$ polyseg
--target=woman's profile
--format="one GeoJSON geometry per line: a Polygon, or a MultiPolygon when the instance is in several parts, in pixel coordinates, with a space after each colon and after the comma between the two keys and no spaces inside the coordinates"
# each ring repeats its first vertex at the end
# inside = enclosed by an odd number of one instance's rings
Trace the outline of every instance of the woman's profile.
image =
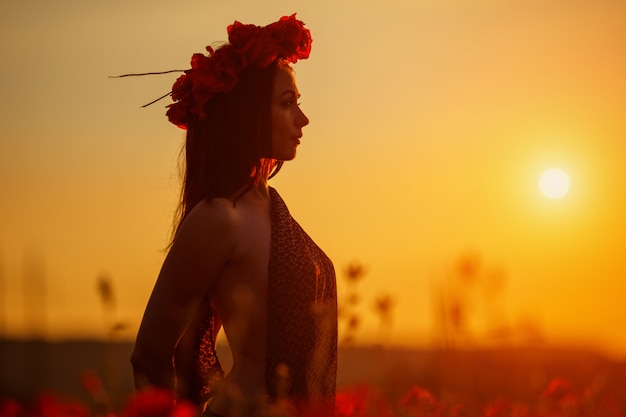
{"type": "Polygon", "coordinates": [[[235,22],[228,27],[229,42],[214,50],[207,46],[208,54],[193,54],[190,68],[175,81],[171,92],[173,103],[168,106],[167,115],[171,122],[186,130],[184,149],[184,173],[174,236],[143,316],[131,360],[137,388],[153,386],[171,389],[178,397],[195,403],[209,416],[246,416],[259,414],[268,407],[284,404],[295,415],[332,415],[335,395],[337,334],[335,273],[331,261],[293,219],[278,192],[268,185],[268,179],[277,173],[284,161],[294,160],[305,126],[310,122],[298,103],[300,95],[291,64],[309,57],[311,45],[310,31],[293,14],[264,27],[235,22]],[[225,376],[215,350],[216,337],[221,328],[225,332],[233,357],[233,368],[225,376]]]}

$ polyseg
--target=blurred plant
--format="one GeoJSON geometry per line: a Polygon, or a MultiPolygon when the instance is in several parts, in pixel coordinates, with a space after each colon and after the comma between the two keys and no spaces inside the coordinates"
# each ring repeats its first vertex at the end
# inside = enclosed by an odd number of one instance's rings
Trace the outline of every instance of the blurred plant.
{"type": "MultiPolygon", "coordinates": [[[[97,292],[100,298],[103,310],[103,317],[106,330],[108,343],[106,351],[105,366],[105,376],[106,386],[109,386],[109,394],[105,401],[109,404],[104,403],[109,409],[113,406],[119,404],[119,399],[110,388],[115,387],[120,385],[122,376],[115,352],[115,348],[113,342],[118,334],[128,328],[128,324],[117,317],[117,301],[111,276],[107,273],[100,273],[97,278],[96,284],[97,292]]],[[[103,387],[102,391],[106,393],[103,387]]]]}
{"type": "MultiPolygon", "coordinates": [[[[362,315],[359,310],[362,298],[358,289],[358,285],[363,279],[367,271],[366,267],[361,262],[353,261],[344,269],[345,289],[343,296],[339,297],[338,302],[338,320],[341,343],[353,343],[362,323],[362,315]]],[[[382,293],[376,297],[372,304],[372,311],[380,319],[380,341],[385,340],[388,335],[384,334],[391,329],[393,308],[395,305],[395,299],[389,294],[382,293]]]]}
{"type": "Polygon", "coordinates": [[[543,333],[539,324],[535,321],[527,318],[514,325],[509,322],[502,303],[502,299],[508,279],[506,271],[503,267],[486,265],[476,252],[466,252],[459,256],[438,280],[434,281],[433,292],[434,322],[437,344],[444,348],[468,347],[478,343],[500,344],[514,341],[537,344],[543,342],[543,333]]]}
{"type": "Polygon", "coordinates": [[[101,273],[97,278],[97,291],[100,298],[103,309],[104,320],[108,337],[113,338],[120,332],[124,331],[129,327],[127,323],[118,319],[117,314],[117,302],[114,290],[111,276],[107,273],[101,273]]]}
{"type": "Polygon", "coordinates": [[[33,248],[25,252],[23,263],[23,277],[22,284],[23,288],[24,316],[25,326],[30,337],[44,339],[46,335],[47,319],[47,295],[46,278],[45,257],[39,249],[33,248]]]}
{"type": "Polygon", "coordinates": [[[357,308],[360,303],[361,299],[358,292],[358,284],[362,279],[366,273],[365,267],[360,263],[353,261],[344,269],[344,274],[346,286],[345,295],[338,300],[338,320],[340,328],[340,342],[345,343],[354,343],[355,335],[361,324],[361,319],[357,308]]]}
{"type": "Polygon", "coordinates": [[[6,281],[5,270],[5,266],[3,260],[2,252],[0,250],[0,338],[4,338],[5,334],[6,322],[6,304],[7,306],[6,297],[6,293],[7,293],[5,281],[6,281]]]}
{"type": "Polygon", "coordinates": [[[470,293],[478,279],[481,267],[481,261],[477,254],[469,253],[459,257],[453,265],[452,269],[445,274],[442,281],[435,290],[434,301],[436,311],[435,324],[438,329],[441,346],[448,348],[455,347],[462,343],[467,343],[470,336],[468,328],[468,318],[471,307],[470,302],[470,293]]]}
{"type": "Polygon", "coordinates": [[[395,305],[395,300],[390,294],[380,294],[375,298],[373,306],[374,313],[379,317],[379,334],[378,338],[381,345],[384,341],[389,339],[393,320],[393,309],[395,305]]]}
{"type": "Polygon", "coordinates": [[[395,304],[395,299],[391,295],[387,294],[382,294],[377,296],[374,303],[374,311],[378,316],[380,320],[382,326],[392,326],[392,311],[395,304]]]}

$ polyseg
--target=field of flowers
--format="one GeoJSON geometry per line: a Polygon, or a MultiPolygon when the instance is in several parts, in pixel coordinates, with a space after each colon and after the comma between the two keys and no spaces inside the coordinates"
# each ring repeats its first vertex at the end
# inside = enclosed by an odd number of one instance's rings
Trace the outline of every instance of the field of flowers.
{"type": "MultiPolygon", "coordinates": [[[[626,416],[626,369],[624,365],[591,353],[564,351],[532,351],[432,352],[344,346],[340,349],[340,365],[336,406],[336,417],[616,417],[626,416]]],[[[183,403],[174,407],[171,395],[155,390],[133,395],[128,355],[131,344],[116,345],[78,343],[47,346],[48,351],[38,350],[20,359],[19,354],[28,351],[22,342],[9,350],[5,344],[0,383],[0,417],[191,417],[198,414],[192,407],[183,403]],[[51,363],[45,373],[38,359],[46,357],[51,363]],[[36,364],[32,371],[25,365],[36,364]]],[[[290,416],[287,409],[276,407],[263,411],[260,417],[290,416]]]]}
{"type": "MultiPolygon", "coordinates": [[[[346,283],[341,296],[339,321],[341,337],[335,417],[626,417],[626,363],[615,362],[597,353],[567,349],[549,349],[540,344],[529,344],[524,348],[464,349],[461,342],[468,332],[467,319],[471,313],[464,298],[481,282],[491,288],[493,283],[486,279],[476,258],[462,257],[437,296],[439,343],[431,350],[397,349],[380,346],[368,347],[354,344],[362,319],[357,308],[362,299],[357,286],[366,272],[361,264],[350,265],[345,272],[346,283]]],[[[0,340],[0,417],[194,417],[199,413],[192,405],[182,402],[175,403],[171,393],[157,390],[133,393],[132,376],[129,361],[132,343],[116,340],[115,334],[125,326],[116,318],[111,280],[105,277],[98,281],[98,288],[108,320],[111,339],[103,342],[76,341],[60,343],[0,340]]],[[[383,293],[372,304],[383,328],[390,326],[395,299],[383,293]]],[[[275,404],[260,411],[256,417],[314,417],[316,414],[297,415],[283,404],[275,404]]],[[[224,367],[229,368],[229,352],[227,347],[217,345],[224,367]]],[[[533,330],[529,341],[541,340],[540,333],[533,330]]],[[[499,274],[496,281],[501,283],[503,278],[499,274]]]]}
{"type": "MultiPolygon", "coordinates": [[[[383,388],[370,385],[362,385],[343,388],[337,392],[335,417],[459,417],[463,416],[502,417],[620,417],[625,415],[617,390],[595,384],[582,388],[576,388],[570,381],[555,377],[532,403],[516,402],[506,398],[495,398],[477,407],[456,401],[437,398],[429,391],[415,385],[398,398],[387,397],[383,388]]],[[[145,391],[132,395],[121,410],[113,410],[108,403],[106,393],[96,375],[86,373],[83,377],[84,388],[92,395],[92,401],[87,404],[48,392],[41,392],[31,404],[22,404],[11,398],[0,398],[0,417],[193,417],[199,415],[194,406],[184,402],[174,403],[171,392],[161,390],[145,391]]],[[[287,408],[276,406],[260,412],[259,417],[281,417],[294,416],[287,408]]]]}

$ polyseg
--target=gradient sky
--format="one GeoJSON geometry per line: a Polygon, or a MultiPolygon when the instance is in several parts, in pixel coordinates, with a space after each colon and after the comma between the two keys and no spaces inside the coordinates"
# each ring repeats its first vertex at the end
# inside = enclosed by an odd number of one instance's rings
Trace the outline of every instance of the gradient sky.
{"type": "Polygon", "coordinates": [[[285,199],[293,215],[335,262],[341,291],[345,290],[343,269],[352,261],[362,261],[368,271],[360,286],[364,327],[358,338],[367,343],[384,336],[385,343],[426,345],[434,339],[433,289],[449,286],[449,273],[459,256],[476,253],[486,274],[497,269],[505,279],[501,291],[488,299],[480,295],[480,281],[467,293],[471,335],[480,343],[496,303],[499,320],[515,331],[531,325],[541,330],[547,342],[587,344],[626,359],[625,261],[626,235],[626,3],[621,0],[575,1],[516,0],[372,1],[170,1],[154,0],[93,2],[36,0],[29,2],[3,2],[0,6],[0,86],[4,97],[0,102],[0,315],[3,334],[19,336],[38,333],[53,339],[104,335],[103,313],[95,286],[98,274],[110,274],[117,297],[117,316],[131,326],[124,335],[133,337],[163,257],[178,191],[177,158],[184,134],[164,118],[164,101],[142,110],[140,106],[167,92],[177,75],[119,79],[106,78],[116,74],[188,68],[191,53],[204,51],[205,45],[226,40],[226,26],[236,20],[263,25],[295,11],[311,30],[314,40],[311,58],[295,66],[304,110],[310,119],[297,157],[271,183],[285,199]],[[542,197],[536,184],[542,171],[555,165],[569,172],[572,191],[560,201],[542,197]],[[368,312],[375,296],[389,293],[395,300],[392,327],[380,334],[376,317],[368,312]],[[24,282],[37,282],[37,274],[23,272],[39,263],[46,289],[24,291],[24,282]],[[38,314],[45,314],[45,328],[37,330],[31,323],[38,314]]]}

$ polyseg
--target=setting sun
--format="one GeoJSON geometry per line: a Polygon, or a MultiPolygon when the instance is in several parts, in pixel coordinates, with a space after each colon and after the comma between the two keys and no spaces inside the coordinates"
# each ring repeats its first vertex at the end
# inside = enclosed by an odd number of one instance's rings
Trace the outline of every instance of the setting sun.
{"type": "Polygon", "coordinates": [[[547,197],[553,199],[558,199],[564,197],[570,189],[570,180],[568,174],[564,171],[558,168],[550,168],[542,173],[539,182],[539,187],[542,193],[547,197]]]}

